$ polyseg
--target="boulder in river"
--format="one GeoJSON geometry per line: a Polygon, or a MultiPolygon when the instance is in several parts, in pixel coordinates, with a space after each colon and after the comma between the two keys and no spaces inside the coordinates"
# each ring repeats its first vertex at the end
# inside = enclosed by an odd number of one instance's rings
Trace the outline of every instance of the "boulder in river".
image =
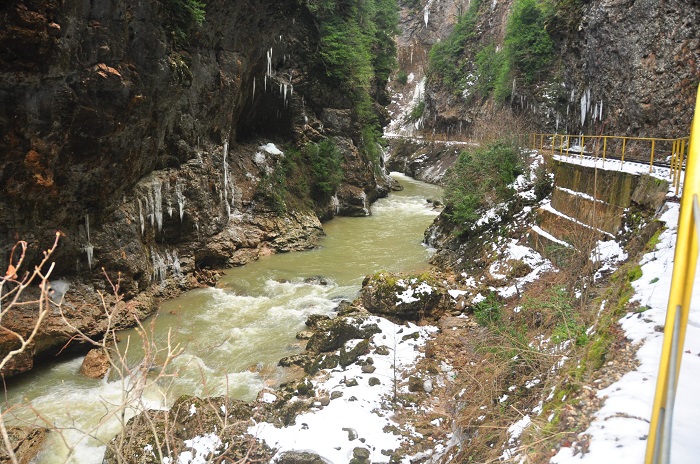
{"type": "Polygon", "coordinates": [[[97,379],[103,378],[107,373],[111,365],[108,354],[102,349],[93,349],[89,351],[84,359],[80,370],[82,374],[90,378],[97,379]]]}

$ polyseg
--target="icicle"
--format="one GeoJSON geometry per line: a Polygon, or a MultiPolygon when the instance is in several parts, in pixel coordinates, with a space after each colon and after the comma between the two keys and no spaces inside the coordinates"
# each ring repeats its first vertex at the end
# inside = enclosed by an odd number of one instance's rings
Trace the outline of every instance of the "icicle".
{"type": "Polygon", "coordinates": [[[337,215],[338,215],[340,211],[340,205],[339,200],[337,194],[332,197],[331,198],[331,205],[336,216],[337,215]]]}
{"type": "Polygon", "coordinates": [[[146,204],[147,216],[149,221],[152,227],[154,224],[154,218],[153,199],[152,192],[148,192],[146,196],[146,204]]]}
{"type": "Polygon", "coordinates": [[[582,126],[583,127],[585,123],[587,112],[587,108],[588,104],[587,99],[587,92],[584,92],[581,98],[580,103],[581,127],[582,126]]]}
{"type": "Polygon", "coordinates": [[[181,221],[182,222],[184,215],[184,208],[186,200],[182,192],[182,184],[178,178],[176,181],[175,191],[176,199],[178,203],[179,213],[181,221]]]}
{"type": "Polygon", "coordinates": [[[283,85],[284,91],[283,99],[284,103],[285,108],[287,105],[287,91],[288,89],[287,84],[285,84],[283,85]]]}
{"type": "Polygon", "coordinates": [[[139,214],[139,218],[141,234],[143,235],[145,230],[145,224],[144,217],[142,209],[142,204],[141,199],[138,199],[139,214]]]}
{"type": "Polygon", "coordinates": [[[268,52],[267,50],[267,69],[266,74],[267,76],[271,76],[272,74],[272,46],[268,52]]]}
{"type": "Polygon", "coordinates": [[[173,250],[172,253],[172,265],[173,273],[177,276],[178,276],[182,275],[181,266],[178,255],[177,254],[177,250],[173,250]]]}
{"type": "Polygon", "coordinates": [[[83,250],[87,253],[87,258],[88,264],[90,269],[92,269],[92,264],[94,248],[91,244],[90,235],[90,231],[89,214],[85,214],[85,227],[87,239],[87,243],[83,250]]]}
{"type": "Polygon", "coordinates": [[[153,267],[152,282],[162,282],[166,279],[167,275],[167,268],[165,259],[161,256],[158,253],[152,246],[150,249],[153,267]]]}
{"type": "Polygon", "coordinates": [[[424,22],[426,27],[428,26],[430,10],[430,8],[434,0],[428,0],[424,8],[424,22]]]}
{"type": "Polygon", "coordinates": [[[154,206],[154,212],[155,220],[159,233],[162,229],[163,218],[162,203],[162,185],[160,179],[154,179],[153,184],[154,206]]]}
{"type": "Polygon", "coordinates": [[[226,206],[227,212],[229,217],[231,216],[231,212],[230,205],[228,201],[228,165],[227,161],[228,147],[228,141],[225,141],[223,147],[223,162],[224,176],[222,189],[223,191],[223,200],[226,206]]]}
{"type": "Polygon", "coordinates": [[[603,109],[603,100],[600,100],[599,107],[599,115],[598,117],[599,121],[602,121],[603,109]]]}
{"type": "Polygon", "coordinates": [[[252,92],[252,97],[254,100],[256,88],[256,82],[255,77],[253,77],[252,92]]]}
{"type": "Polygon", "coordinates": [[[267,89],[267,75],[265,75],[264,78],[264,90],[266,93],[267,89]]]}

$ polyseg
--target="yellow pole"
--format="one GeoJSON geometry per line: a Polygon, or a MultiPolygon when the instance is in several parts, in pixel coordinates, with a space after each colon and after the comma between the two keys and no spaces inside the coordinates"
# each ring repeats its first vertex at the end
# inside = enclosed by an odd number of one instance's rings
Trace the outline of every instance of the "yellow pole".
{"type": "Polygon", "coordinates": [[[564,136],[562,135],[560,135],[560,155],[564,154],[563,153],[564,136]]]}
{"type": "Polygon", "coordinates": [[[626,137],[623,137],[622,147],[621,160],[621,164],[624,163],[624,159],[626,142],[626,137]]]}
{"type": "Polygon", "coordinates": [[[604,162],[606,158],[606,150],[607,140],[607,136],[603,136],[603,158],[604,162]]]}
{"type": "Polygon", "coordinates": [[[654,156],[655,146],[655,139],[652,139],[651,144],[650,166],[649,170],[650,174],[652,172],[654,156]]]}
{"type": "Polygon", "coordinates": [[[683,173],[683,164],[685,160],[685,151],[686,145],[685,140],[682,145],[681,150],[679,165],[679,170],[677,175],[676,188],[676,193],[675,191],[676,196],[678,196],[681,178],[683,173]]]}
{"type": "Polygon", "coordinates": [[[671,175],[672,185],[675,186],[675,182],[676,174],[680,167],[678,161],[680,150],[680,146],[681,140],[677,138],[673,143],[672,152],[671,171],[671,175]]]}
{"type": "Polygon", "coordinates": [[[581,139],[581,148],[580,157],[581,159],[584,155],[585,139],[585,138],[582,134],[581,139]]]}
{"type": "Polygon", "coordinates": [[[678,351],[676,378],[679,372],[686,330],[698,251],[698,242],[693,215],[693,197],[700,192],[700,170],[698,164],[700,148],[700,90],[699,86],[691,132],[683,194],[681,200],[680,212],[671,285],[666,320],[664,328],[664,338],[650,425],[646,451],[645,464],[653,464],[657,441],[664,438],[657,436],[661,410],[666,404],[668,393],[671,348],[676,316],[676,311],[681,310],[680,326],[678,334],[678,351]]]}

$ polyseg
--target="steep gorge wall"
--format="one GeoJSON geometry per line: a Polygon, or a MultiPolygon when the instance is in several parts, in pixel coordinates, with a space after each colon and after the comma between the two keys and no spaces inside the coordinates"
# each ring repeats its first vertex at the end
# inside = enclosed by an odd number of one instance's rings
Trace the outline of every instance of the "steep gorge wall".
{"type": "MultiPolygon", "coordinates": [[[[319,27],[302,1],[214,0],[206,1],[206,18],[201,25],[177,15],[172,6],[178,1],[98,0],[11,0],[0,5],[0,268],[6,269],[10,247],[18,240],[29,241],[31,263],[49,246],[57,229],[62,233],[52,278],[67,278],[74,283],[66,297],[70,302],[83,283],[107,289],[102,269],[115,281],[119,272],[120,290],[129,299],[148,289],[156,294],[192,284],[185,276],[203,267],[242,264],[265,253],[309,248],[322,233],[319,217],[366,214],[368,204],[388,191],[386,179],[358,148],[360,138],[350,94],[328,82],[313,58],[319,47],[319,27]],[[274,176],[283,156],[277,148],[286,143],[299,145],[333,135],[342,154],[345,178],[335,198],[316,212],[303,197],[281,208],[272,208],[261,193],[275,191],[274,176]]],[[[105,327],[90,317],[83,322],[92,334],[105,327]]],[[[64,343],[54,332],[43,345],[64,343]]],[[[12,325],[12,318],[4,318],[3,325],[12,325]]]]}
{"type": "Polygon", "coordinates": [[[458,64],[471,84],[460,92],[447,88],[438,80],[430,79],[425,90],[426,107],[424,121],[425,131],[454,135],[462,131],[469,133],[483,121],[490,121],[499,108],[507,108],[531,121],[538,130],[591,134],[598,133],[637,136],[676,137],[687,136],[692,115],[692,105],[700,76],[700,8],[696,2],[689,0],[605,0],[552,2],[557,11],[549,20],[545,27],[553,41],[554,48],[546,77],[531,84],[515,79],[511,93],[502,104],[474,94],[473,87],[479,78],[475,63],[477,51],[492,43],[502,48],[508,16],[515,2],[511,0],[479,1],[475,33],[458,64]]]}

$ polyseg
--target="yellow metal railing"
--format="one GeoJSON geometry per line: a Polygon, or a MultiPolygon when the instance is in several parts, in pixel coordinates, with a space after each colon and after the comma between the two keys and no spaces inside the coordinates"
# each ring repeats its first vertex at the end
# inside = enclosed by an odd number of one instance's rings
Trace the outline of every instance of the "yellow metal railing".
{"type": "Polygon", "coordinates": [[[671,287],[664,330],[664,338],[647,444],[645,464],[670,463],[671,430],[676,389],[689,314],[690,303],[698,254],[698,235],[700,231],[700,204],[698,200],[700,192],[700,86],[699,86],[690,137],[687,164],[681,203],[671,287]]]}
{"type": "Polygon", "coordinates": [[[530,146],[534,149],[542,150],[549,149],[551,153],[569,156],[577,155],[581,156],[588,155],[597,158],[602,158],[604,163],[606,159],[613,158],[621,161],[620,168],[625,160],[639,162],[648,163],[650,173],[655,165],[667,165],[670,169],[669,176],[674,187],[677,195],[680,187],[681,175],[689,141],[689,137],[671,139],[667,138],[635,137],[621,136],[593,135],[547,134],[539,133],[530,135],[530,146]]]}

